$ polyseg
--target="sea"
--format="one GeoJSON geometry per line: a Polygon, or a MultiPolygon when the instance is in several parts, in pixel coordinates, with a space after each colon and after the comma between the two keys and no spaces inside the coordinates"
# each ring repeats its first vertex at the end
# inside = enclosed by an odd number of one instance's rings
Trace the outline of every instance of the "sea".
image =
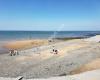
{"type": "Polygon", "coordinates": [[[0,31],[0,41],[4,41],[8,40],[6,41],[11,40],[16,40],[31,39],[47,39],[53,36],[55,36],[55,38],[63,38],[78,37],[89,37],[94,36],[100,34],[100,31],[0,31]]]}
{"type": "Polygon", "coordinates": [[[8,52],[8,49],[4,49],[6,48],[2,47],[3,41],[5,44],[6,41],[19,40],[36,39],[48,39],[52,37],[55,38],[66,38],[79,37],[84,38],[91,37],[96,35],[100,35],[100,31],[0,31],[0,54],[8,52]]]}

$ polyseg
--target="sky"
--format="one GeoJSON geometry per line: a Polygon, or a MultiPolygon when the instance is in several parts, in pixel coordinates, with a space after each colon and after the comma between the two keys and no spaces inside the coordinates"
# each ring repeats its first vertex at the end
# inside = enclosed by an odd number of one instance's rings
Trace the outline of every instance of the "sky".
{"type": "Polygon", "coordinates": [[[100,0],[0,0],[0,30],[30,30],[33,31],[31,30],[41,31],[39,30],[46,31],[58,30],[65,31],[93,31],[100,30],[100,0]]]}

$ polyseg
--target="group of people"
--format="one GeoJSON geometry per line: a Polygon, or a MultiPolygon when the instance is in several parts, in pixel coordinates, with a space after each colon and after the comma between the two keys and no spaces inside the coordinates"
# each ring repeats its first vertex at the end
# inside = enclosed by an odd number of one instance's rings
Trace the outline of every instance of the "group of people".
{"type": "Polygon", "coordinates": [[[10,56],[12,56],[19,55],[18,51],[13,49],[11,49],[10,52],[10,56]]]}
{"type": "Polygon", "coordinates": [[[58,54],[58,50],[54,48],[56,47],[54,46],[53,45],[52,53],[54,54],[58,54]]]}
{"type": "MultiPolygon", "coordinates": [[[[17,50],[13,49],[12,48],[9,52],[11,57],[12,56],[19,55],[19,52],[17,50]]],[[[56,47],[54,46],[53,45],[52,52],[50,53],[57,54],[58,54],[58,50],[54,48],[56,47]]],[[[36,53],[40,54],[40,51],[38,47],[37,47],[35,51],[33,52],[38,52],[36,53]]]]}
{"type": "MultiPolygon", "coordinates": [[[[52,51],[49,53],[58,54],[59,51],[56,49],[55,50],[55,46],[52,46],[52,51]]],[[[47,43],[51,43],[51,45],[53,41],[54,43],[54,41],[55,40],[51,39],[47,41],[49,42],[47,43]]]]}

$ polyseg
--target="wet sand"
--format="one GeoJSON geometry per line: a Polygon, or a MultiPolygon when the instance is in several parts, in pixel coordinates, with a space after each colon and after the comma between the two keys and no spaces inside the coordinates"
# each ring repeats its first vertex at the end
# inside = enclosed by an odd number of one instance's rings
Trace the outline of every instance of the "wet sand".
{"type": "Polygon", "coordinates": [[[8,42],[2,46],[9,49],[23,49],[30,48],[34,47],[48,44],[48,41],[46,40],[41,40],[37,39],[39,40],[26,40],[16,41],[8,42]]]}

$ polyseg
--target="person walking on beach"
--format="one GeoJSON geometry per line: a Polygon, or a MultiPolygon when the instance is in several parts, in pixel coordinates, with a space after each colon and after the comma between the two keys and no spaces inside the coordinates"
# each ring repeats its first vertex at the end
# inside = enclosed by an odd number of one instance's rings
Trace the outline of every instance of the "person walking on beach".
{"type": "Polygon", "coordinates": [[[13,57],[14,50],[11,49],[9,52],[11,57],[12,55],[13,57]]]}
{"type": "Polygon", "coordinates": [[[56,55],[57,53],[58,55],[58,50],[57,49],[54,51],[56,55]]]}
{"type": "Polygon", "coordinates": [[[17,55],[19,55],[19,52],[16,50],[14,50],[14,54],[17,55]]]}
{"type": "Polygon", "coordinates": [[[19,55],[18,51],[13,49],[11,49],[10,52],[10,56],[12,56],[19,55]]]}
{"type": "Polygon", "coordinates": [[[10,52],[10,56],[14,56],[15,54],[14,49],[11,49],[10,52]]]}
{"type": "Polygon", "coordinates": [[[56,54],[58,54],[58,50],[54,48],[56,47],[54,45],[51,53],[56,54]]]}

